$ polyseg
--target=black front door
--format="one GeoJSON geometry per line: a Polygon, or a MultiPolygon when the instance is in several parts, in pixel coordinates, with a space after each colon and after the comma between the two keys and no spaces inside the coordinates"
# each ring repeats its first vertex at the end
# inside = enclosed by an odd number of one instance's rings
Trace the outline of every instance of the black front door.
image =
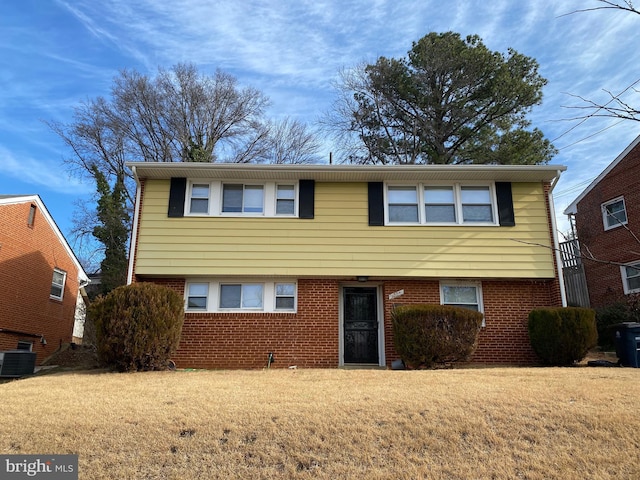
{"type": "Polygon", "coordinates": [[[343,296],[344,352],[344,363],[379,363],[378,348],[378,325],[377,302],[377,287],[343,287],[343,296]]]}

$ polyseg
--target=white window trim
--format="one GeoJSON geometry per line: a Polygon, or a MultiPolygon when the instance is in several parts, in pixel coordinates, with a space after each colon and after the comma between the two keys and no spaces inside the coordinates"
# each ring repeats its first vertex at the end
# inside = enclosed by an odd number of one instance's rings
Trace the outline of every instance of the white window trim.
{"type": "Polygon", "coordinates": [[[620,227],[628,223],[628,213],[626,209],[626,203],[623,195],[615,198],[601,204],[601,210],[604,229],[606,231],[620,227]],[[613,225],[608,225],[607,219],[606,206],[619,202],[622,201],[626,218],[624,222],[620,222],[613,225]]]}
{"type": "Polygon", "coordinates": [[[184,299],[184,307],[186,313],[283,313],[290,314],[297,313],[298,301],[298,287],[296,279],[286,278],[270,279],[258,278],[242,278],[199,279],[195,278],[187,280],[185,284],[184,299]],[[239,285],[252,284],[259,284],[263,286],[263,304],[262,308],[222,308],[219,306],[221,285],[228,285],[230,284],[239,285]],[[208,284],[208,292],[206,302],[207,306],[206,310],[193,308],[193,309],[188,308],[188,302],[189,286],[192,284],[208,284]],[[276,291],[275,284],[294,284],[294,309],[276,309],[276,291]]]}
{"type": "Polygon", "coordinates": [[[235,217],[244,218],[248,217],[255,218],[297,218],[299,214],[299,181],[286,182],[264,181],[265,182],[236,179],[227,179],[211,181],[210,179],[189,179],[185,197],[184,212],[184,217],[235,217]],[[223,184],[236,184],[246,186],[263,186],[263,212],[223,212],[223,184]],[[276,214],[277,194],[277,185],[292,185],[294,188],[294,214],[276,214]],[[193,185],[209,185],[209,198],[208,213],[191,213],[190,208],[193,186],[193,185]]]}
{"type": "Polygon", "coordinates": [[[499,221],[496,195],[494,182],[424,182],[416,184],[412,184],[399,182],[385,183],[384,194],[384,204],[385,226],[446,226],[450,227],[489,226],[499,226],[499,221]],[[425,210],[425,187],[436,187],[438,186],[446,186],[453,187],[455,212],[456,212],[456,222],[427,222],[425,210]],[[389,206],[388,193],[389,187],[417,187],[418,213],[418,222],[391,222],[389,219],[389,206]],[[461,187],[488,187],[489,189],[493,222],[464,222],[463,217],[463,207],[461,195],[461,187]]]}
{"type": "Polygon", "coordinates": [[[624,293],[625,295],[637,293],[640,293],[640,288],[634,289],[630,289],[628,283],[628,278],[626,274],[626,266],[629,266],[635,268],[640,269],[640,262],[630,263],[626,265],[622,265],[620,267],[622,281],[624,293]]]}
{"type": "Polygon", "coordinates": [[[55,286],[54,285],[53,279],[56,272],[62,274],[63,276],[62,284],[61,285],[55,284],[56,286],[60,286],[61,288],[61,292],[60,296],[54,295],[50,293],[50,298],[55,300],[62,301],[64,296],[64,292],[66,283],[67,272],[58,268],[54,268],[54,273],[52,274],[51,287],[55,286]]]}
{"type": "MultiPolygon", "coordinates": [[[[480,281],[447,280],[440,280],[440,305],[449,305],[444,302],[444,287],[447,286],[472,287],[476,288],[478,303],[478,311],[484,315],[484,305],[482,287],[482,282],[480,281]]],[[[486,327],[485,318],[483,317],[482,323],[482,327],[486,327]]]]}

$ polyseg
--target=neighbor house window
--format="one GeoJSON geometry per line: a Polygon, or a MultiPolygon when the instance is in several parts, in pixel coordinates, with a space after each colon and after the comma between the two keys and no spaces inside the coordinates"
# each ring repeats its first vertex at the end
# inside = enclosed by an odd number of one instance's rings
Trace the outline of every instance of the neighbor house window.
{"type": "Polygon", "coordinates": [[[295,301],[296,285],[293,283],[275,283],[275,310],[295,310],[295,301]]]}
{"type": "Polygon", "coordinates": [[[640,263],[636,263],[636,264],[628,266],[621,266],[621,270],[623,282],[624,292],[625,294],[640,293],[640,263]]]}
{"type": "Polygon", "coordinates": [[[390,222],[395,223],[419,223],[418,210],[418,200],[416,187],[396,186],[389,186],[387,191],[388,207],[388,217],[390,222]]]}
{"type": "Polygon", "coordinates": [[[295,185],[277,185],[276,190],[276,215],[295,215],[295,185]]]}
{"type": "Polygon", "coordinates": [[[623,225],[627,223],[627,215],[623,196],[605,203],[601,205],[604,225],[604,229],[607,230],[623,225]]]}
{"type": "Polygon", "coordinates": [[[207,214],[209,211],[210,184],[193,184],[191,189],[190,208],[189,212],[197,214],[207,214]]]}
{"type": "Polygon", "coordinates": [[[222,207],[222,212],[227,213],[263,213],[264,209],[264,185],[223,184],[222,207]]]}
{"type": "Polygon", "coordinates": [[[495,194],[493,185],[466,185],[456,184],[404,186],[388,185],[386,192],[386,218],[388,224],[427,224],[431,225],[462,224],[469,224],[496,225],[496,205],[495,194]]]}
{"type": "MultiPolygon", "coordinates": [[[[469,283],[464,282],[442,282],[440,286],[441,300],[441,304],[464,308],[480,312],[483,312],[483,308],[481,284],[473,282],[469,283]]],[[[482,324],[485,325],[484,318],[482,324]]]]}
{"type": "Polygon", "coordinates": [[[36,205],[32,204],[31,203],[28,218],[28,226],[33,228],[35,219],[36,211],[36,205]]]}
{"type": "Polygon", "coordinates": [[[207,303],[209,287],[208,283],[192,283],[188,285],[187,306],[187,310],[207,310],[207,303]]]}
{"type": "Polygon", "coordinates": [[[219,305],[220,309],[263,309],[263,284],[220,284],[220,300],[219,305]]]}
{"type": "Polygon", "coordinates": [[[50,293],[50,298],[58,300],[62,300],[63,296],[65,283],[66,279],[66,272],[62,270],[55,268],[53,272],[53,276],[52,281],[50,293]]]}

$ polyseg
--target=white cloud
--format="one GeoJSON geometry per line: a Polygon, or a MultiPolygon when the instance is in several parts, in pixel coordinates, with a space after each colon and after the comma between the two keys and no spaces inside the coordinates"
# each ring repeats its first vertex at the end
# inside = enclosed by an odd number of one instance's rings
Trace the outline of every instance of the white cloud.
{"type": "Polygon", "coordinates": [[[53,167],[50,159],[44,160],[39,160],[25,156],[17,156],[4,146],[0,145],[0,172],[3,176],[10,177],[25,183],[33,185],[34,191],[29,193],[38,193],[41,189],[46,189],[57,193],[74,196],[87,194],[92,192],[94,188],[80,182],[76,179],[69,177],[62,169],[53,167]]]}

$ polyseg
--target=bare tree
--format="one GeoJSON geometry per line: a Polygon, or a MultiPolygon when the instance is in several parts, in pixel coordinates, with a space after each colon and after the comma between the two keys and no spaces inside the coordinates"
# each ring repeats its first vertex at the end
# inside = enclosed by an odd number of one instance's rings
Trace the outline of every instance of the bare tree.
{"type": "Polygon", "coordinates": [[[616,1],[610,0],[596,0],[602,5],[587,8],[579,9],[564,15],[569,15],[574,13],[591,11],[607,9],[611,9],[625,11],[637,14],[640,14],[640,10],[634,6],[632,0],[620,0],[616,1]]]}
{"type": "MultiPolygon", "coordinates": [[[[640,121],[640,107],[634,105],[627,100],[630,94],[636,94],[640,93],[640,77],[619,92],[615,93],[606,89],[602,89],[609,97],[608,101],[604,103],[600,103],[583,97],[578,95],[570,94],[570,96],[579,99],[582,103],[581,105],[565,106],[566,108],[583,112],[568,120],[585,120],[589,118],[600,117],[618,118],[624,120],[640,121]]],[[[585,8],[573,11],[565,15],[583,12],[587,12],[601,10],[615,10],[633,13],[640,15],[640,9],[634,6],[632,0],[596,0],[600,4],[593,7],[585,8]]]]}
{"type": "Polygon", "coordinates": [[[306,125],[298,120],[288,117],[278,122],[268,122],[268,138],[267,147],[262,159],[265,163],[286,164],[307,164],[319,162],[319,155],[320,145],[315,134],[309,130],[306,125]]]}
{"type": "MultiPolygon", "coordinates": [[[[132,213],[136,188],[131,173],[126,166],[126,162],[248,162],[307,163],[318,150],[314,135],[300,122],[287,120],[281,124],[270,123],[263,117],[270,101],[261,91],[250,87],[240,87],[233,76],[220,71],[212,75],[200,74],[194,64],[178,64],[169,69],[160,68],[155,78],[130,70],[124,70],[114,79],[110,98],[99,97],[85,101],[75,109],[71,123],[47,122],[48,126],[60,137],[70,153],[64,160],[70,173],[96,183],[106,181],[110,188],[103,188],[104,192],[113,191],[117,184],[125,186],[122,197],[124,211],[132,213]]],[[[98,220],[94,212],[85,206],[76,213],[73,236],[81,242],[95,236],[98,220]]]]}

